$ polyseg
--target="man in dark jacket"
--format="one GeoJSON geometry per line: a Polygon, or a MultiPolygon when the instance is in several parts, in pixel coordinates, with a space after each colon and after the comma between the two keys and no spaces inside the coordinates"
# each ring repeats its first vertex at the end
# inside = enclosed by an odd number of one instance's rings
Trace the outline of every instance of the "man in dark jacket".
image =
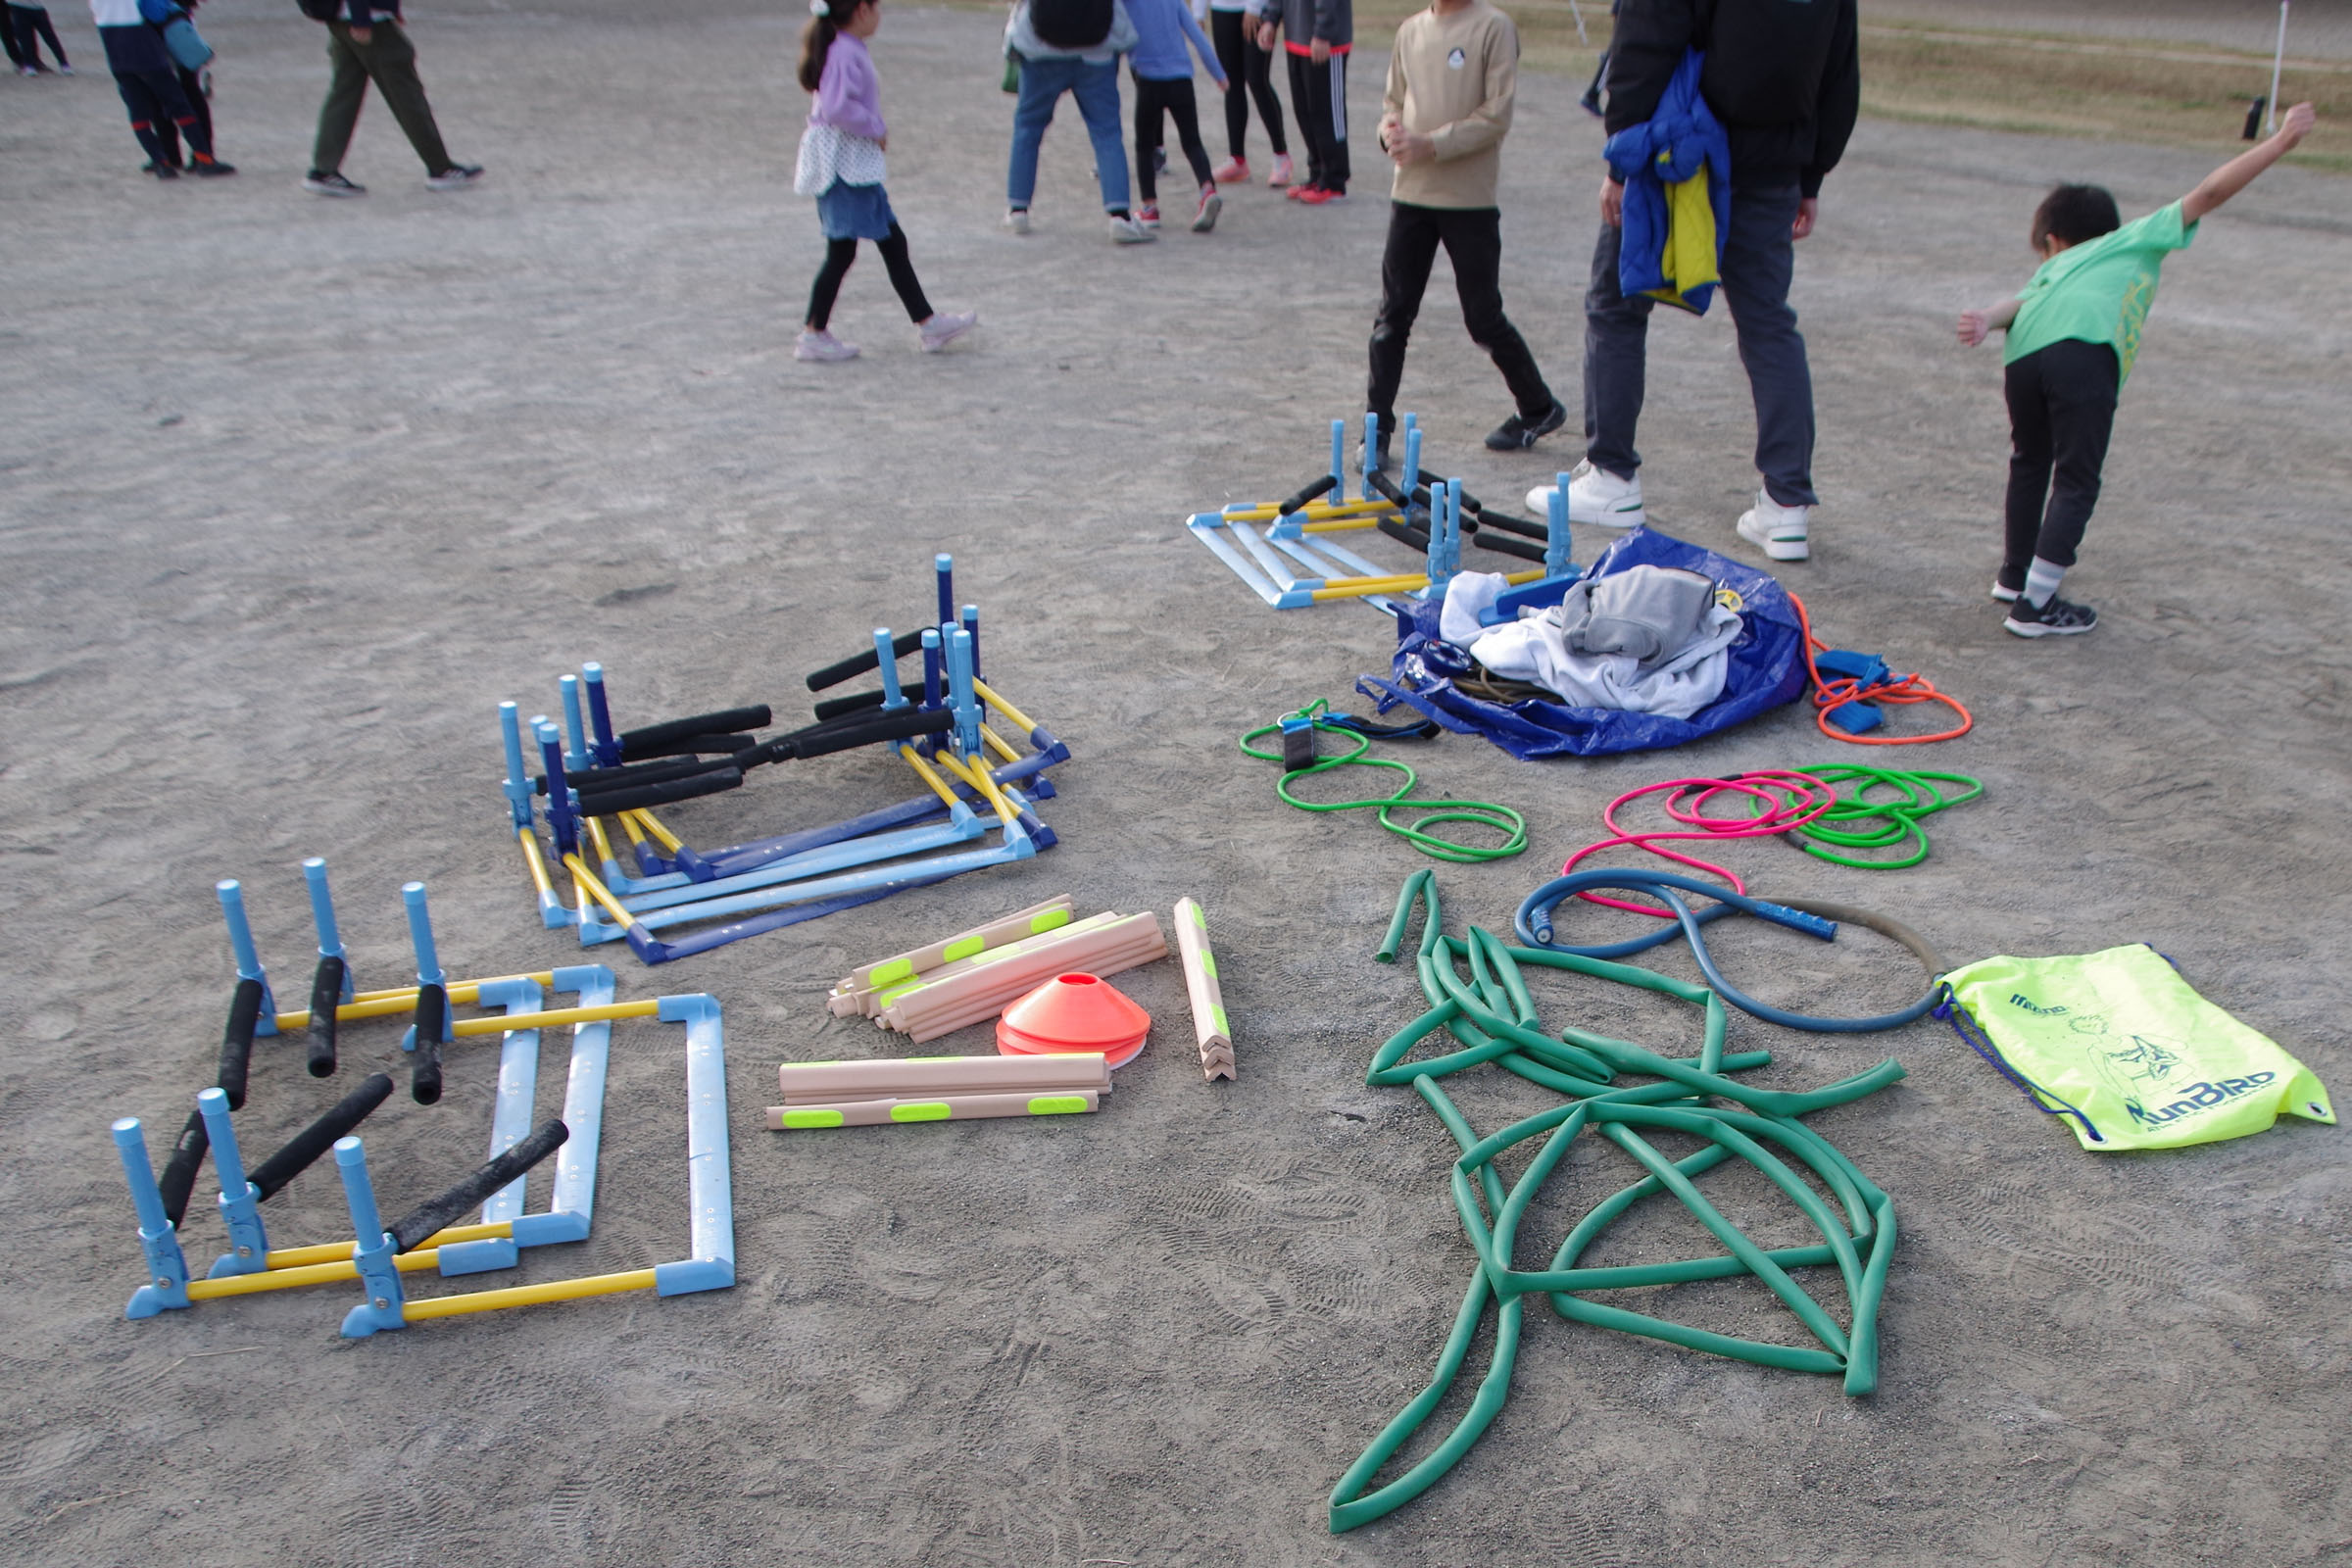
{"type": "MultiPolygon", "coordinates": [[[[1788,298],[1794,242],[1813,231],[1822,181],[1842,156],[1860,102],[1855,0],[1621,0],[1607,68],[1605,128],[1611,134],[1647,122],[1688,51],[1705,51],[1700,93],[1729,135],[1732,207],[1719,269],[1757,411],[1756,466],[1763,483],[1755,505],[1740,519],[1739,532],[1776,562],[1807,559],[1809,514],[1817,502],[1810,471],[1815,430],[1809,368],[1788,298]]],[[[1603,171],[1600,227],[1586,303],[1585,399],[1588,455],[1570,484],[1570,515],[1574,521],[1632,528],[1643,520],[1635,434],[1643,399],[1645,335],[1652,300],[1623,297],[1618,283],[1623,186],[1603,171]]]]}

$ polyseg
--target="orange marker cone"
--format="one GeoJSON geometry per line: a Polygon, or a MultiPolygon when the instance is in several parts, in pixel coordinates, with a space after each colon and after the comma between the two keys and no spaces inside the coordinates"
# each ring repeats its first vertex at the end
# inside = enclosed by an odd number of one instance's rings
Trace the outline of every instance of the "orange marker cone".
{"type": "Polygon", "coordinates": [[[1122,1065],[1141,1053],[1152,1024],[1150,1014],[1111,985],[1091,974],[1071,973],[1058,976],[1004,1008],[998,1026],[998,1050],[1004,1055],[1102,1052],[1111,1067],[1122,1065]]]}

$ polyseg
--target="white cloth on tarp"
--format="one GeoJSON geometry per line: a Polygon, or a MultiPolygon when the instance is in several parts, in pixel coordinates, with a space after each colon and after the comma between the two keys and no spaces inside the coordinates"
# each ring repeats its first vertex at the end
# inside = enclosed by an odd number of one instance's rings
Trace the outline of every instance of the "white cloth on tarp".
{"type": "Polygon", "coordinates": [[[1494,675],[1540,684],[1571,706],[1646,712],[1687,719],[1721,696],[1728,674],[1730,646],[1741,632],[1741,616],[1720,604],[1710,606],[1697,637],[1645,672],[1639,658],[1627,653],[1589,654],[1569,648],[1557,609],[1489,629],[1470,646],[1471,655],[1494,675]]]}
{"type": "Polygon", "coordinates": [[[1494,604],[1508,584],[1507,576],[1499,573],[1462,572],[1455,575],[1447,585],[1440,619],[1440,635],[1446,642],[1466,648],[1485,631],[1481,618],[1494,604]]]}

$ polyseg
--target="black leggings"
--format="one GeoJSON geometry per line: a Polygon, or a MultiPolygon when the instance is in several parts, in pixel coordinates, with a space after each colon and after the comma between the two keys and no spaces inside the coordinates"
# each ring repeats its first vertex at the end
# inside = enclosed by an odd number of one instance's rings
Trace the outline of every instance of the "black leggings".
{"type": "MultiPolygon", "coordinates": [[[[192,111],[197,127],[208,145],[213,141],[214,129],[209,101],[205,94],[203,76],[174,63],[175,75],[192,111]]],[[[168,121],[157,124],[157,133],[174,162],[179,158],[179,138],[174,125],[168,121]]]]}
{"type": "Polygon", "coordinates": [[[1272,53],[1257,47],[1248,15],[1240,11],[1211,10],[1211,41],[1228,83],[1223,99],[1231,158],[1244,161],[1250,100],[1254,101],[1276,157],[1287,155],[1282,106],[1271,81],[1272,53]]]}
{"type": "MultiPolygon", "coordinates": [[[[841,285],[856,258],[858,242],[855,238],[828,239],[825,261],[812,286],[806,325],[812,331],[825,331],[841,285]]],[[[883,259],[888,274],[911,320],[919,323],[934,314],[911,266],[906,239],[901,227],[894,220],[886,238],[874,242],[883,259]]]]}
{"type": "MultiPolygon", "coordinates": [[[[11,5],[3,22],[8,23],[21,50],[24,64],[39,67],[39,40],[45,40],[51,56],[61,68],[69,64],[46,10],[11,5]]],[[[19,51],[12,51],[13,60],[19,51]]]]}
{"type": "Polygon", "coordinates": [[[1154,151],[1161,145],[1163,115],[1173,119],[1181,148],[1200,185],[1211,184],[1211,166],[1200,135],[1193,81],[1188,78],[1165,80],[1134,77],[1136,93],[1135,129],[1138,197],[1150,204],[1156,200],[1154,151]]]}
{"type": "Polygon", "coordinates": [[[2112,346],[2061,339],[2005,367],[2005,391],[2012,423],[2013,448],[2006,495],[2004,575],[2023,574],[2036,558],[2059,567],[2071,566],[2101,490],[2101,475],[2120,390],[2119,365],[2112,346]]]}

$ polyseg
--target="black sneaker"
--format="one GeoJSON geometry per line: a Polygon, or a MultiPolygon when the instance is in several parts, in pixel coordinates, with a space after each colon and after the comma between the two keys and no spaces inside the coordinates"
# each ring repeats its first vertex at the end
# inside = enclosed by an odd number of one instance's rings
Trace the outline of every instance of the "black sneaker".
{"type": "Polygon", "coordinates": [[[2005,629],[2017,636],[2033,638],[2054,635],[2066,636],[2082,634],[2092,630],[2097,622],[2096,612],[2091,608],[2054,597],[2038,609],[2021,597],[2011,607],[2004,621],[2005,629]]]}
{"type": "Polygon", "coordinates": [[[217,159],[197,161],[188,167],[185,172],[198,177],[218,177],[236,174],[236,168],[217,159]]]}
{"type": "Polygon", "coordinates": [[[439,173],[428,175],[425,183],[430,190],[445,190],[465,188],[476,182],[483,176],[482,167],[454,164],[439,173]]]}
{"type": "Polygon", "coordinates": [[[1556,398],[1549,411],[1531,422],[1524,416],[1515,413],[1486,438],[1486,447],[1497,451],[1518,451],[1532,447],[1538,439],[1562,427],[1567,419],[1567,411],[1556,398]]]}
{"type": "Polygon", "coordinates": [[[151,174],[161,180],[169,180],[178,178],[180,172],[179,167],[173,164],[152,161],[140,167],[142,172],[151,174]]]}
{"type": "Polygon", "coordinates": [[[336,172],[311,171],[303,181],[303,189],[325,196],[340,198],[360,197],[366,195],[366,187],[350,180],[336,172]]]}

